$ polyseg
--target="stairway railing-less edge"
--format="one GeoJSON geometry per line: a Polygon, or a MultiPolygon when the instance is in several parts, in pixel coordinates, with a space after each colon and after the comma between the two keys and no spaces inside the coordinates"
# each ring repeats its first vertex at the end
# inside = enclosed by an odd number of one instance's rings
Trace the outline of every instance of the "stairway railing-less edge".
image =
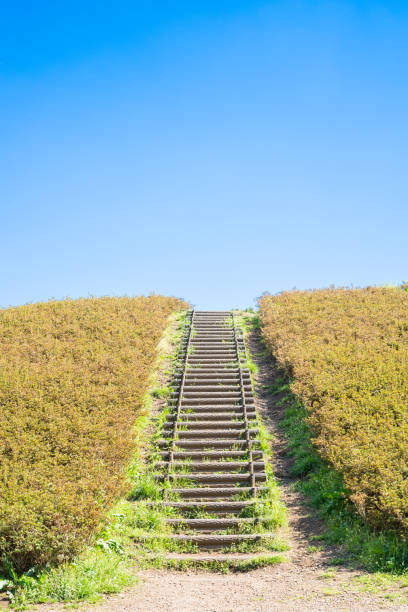
{"type": "MultiPolygon", "coordinates": [[[[170,480],[172,467],[174,460],[174,449],[176,445],[177,437],[177,432],[181,408],[186,372],[186,368],[191,340],[194,321],[194,309],[192,309],[188,335],[184,358],[182,376],[180,384],[177,404],[176,409],[176,417],[174,422],[171,446],[169,453],[168,469],[167,474],[167,484],[170,480]]],[[[166,487],[164,493],[165,500],[168,495],[168,487],[166,487]]]]}
{"type": "Polygon", "coordinates": [[[251,480],[252,496],[256,498],[256,482],[253,463],[252,442],[250,435],[245,394],[242,372],[241,362],[239,350],[235,318],[235,314],[233,311],[232,320],[233,327],[237,361],[239,372],[240,381],[241,399],[243,408],[245,428],[245,433],[247,444],[249,460],[251,480]]]}

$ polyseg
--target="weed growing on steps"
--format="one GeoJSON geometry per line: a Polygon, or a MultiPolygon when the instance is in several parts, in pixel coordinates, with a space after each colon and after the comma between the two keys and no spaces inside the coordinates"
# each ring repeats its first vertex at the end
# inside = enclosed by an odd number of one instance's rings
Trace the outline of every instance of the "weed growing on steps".
{"type": "Polygon", "coordinates": [[[286,558],[280,555],[260,555],[251,559],[222,561],[201,561],[193,558],[183,559],[174,559],[158,555],[153,558],[150,557],[140,558],[140,568],[148,568],[153,567],[159,569],[170,569],[182,571],[195,570],[204,570],[221,573],[240,572],[246,572],[259,568],[278,564],[286,561],[286,558]]]}
{"type": "Polygon", "coordinates": [[[157,388],[151,391],[151,396],[158,399],[163,399],[168,398],[173,390],[171,386],[170,385],[159,388],[157,388]]]}
{"type": "Polygon", "coordinates": [[[265,537],[258,541],[251,541],[245,542],[245,541],[225,547],[223,550],[224,553],[242,553],[269,552],[273,551],[278,552],[282,552],[288,550],[288,546],[282,539],[277,536],[270,537],[265,537]]]}

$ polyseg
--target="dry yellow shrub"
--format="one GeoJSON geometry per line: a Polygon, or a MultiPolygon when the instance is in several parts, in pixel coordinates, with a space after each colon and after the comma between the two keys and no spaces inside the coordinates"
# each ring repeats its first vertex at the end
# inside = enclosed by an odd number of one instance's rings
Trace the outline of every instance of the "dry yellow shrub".
{"type": "Polygon", "coordinates": [[[125,482],[125,467],[133,450],[132,427],[140,412],[155,354],[156,346],[166,326],[170,313],[188,306],[178,299],[152,295],[147,298],[103,298],[56,301],[6,309],[0,312],[0,557],[7,557],[21,570],[36,565],[63,560],[78,552],[90,539],[106,511],[123,490],[125,482]]]}
{"type": "Polygon", "coordinates": [[[265,295],[260,301],[264,337],[281,365],[293,376],[292,390],[300,397],[310,414],[309,420],[318,452],[341,474],[359,513],[374,527],[389,526],[405,534],[408,527],[408,294],[398,289],[367,288],[354,290],[336,289],[302,292],[298,291],[286,292],[276,296],[265,295]]]}

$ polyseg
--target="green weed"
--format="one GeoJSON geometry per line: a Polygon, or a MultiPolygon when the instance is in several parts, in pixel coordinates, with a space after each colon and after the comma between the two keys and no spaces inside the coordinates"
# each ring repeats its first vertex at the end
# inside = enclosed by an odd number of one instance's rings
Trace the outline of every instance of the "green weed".
{"type": "Polygon", "coordinates": [[[29,572],[18,576],[14,574],[9,589],[10,598],[12,607],[18,610],[24,609],[30,604],[58,602],[79,602],[84,601],[95,602],[101,599],[104,594],[116,593],[133,584],[137,581],[133,573],[128,560],[114,552],[108,553],[97,550],[93,550],[86,553],[74,562],[63,564],[59,567],[37,572],[33,570],[29,572]]]}

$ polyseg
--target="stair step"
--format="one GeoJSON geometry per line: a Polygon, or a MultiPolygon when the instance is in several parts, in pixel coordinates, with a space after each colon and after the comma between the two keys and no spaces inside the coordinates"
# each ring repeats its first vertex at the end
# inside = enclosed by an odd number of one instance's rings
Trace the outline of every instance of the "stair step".
{"type": "MultiPolygon", "coordinates": [[[[194,380],[200,380],[205,379],[211,381],[219,380],[220,382],[224,380],[229,380],[239,381],[240,379],[239,372],[238,368],[231,369],[224,371],[218,369],[206,371],[207,370],[202,371],[201,369],[195,368],[186,372],[185,377],[186,381],[193,379],[194,380]]],[[[242,377],[250,382],[249,374],[247,374],[242,377]]],[[[181,378],[181,374],[179,377],[181,378]]]]}
{"type": "Polygon", "coordinates": [[[202,343],[192,344],[190,342],[190,351],[189,355],[194,356],[197,354],[202,354],[205,356],[216,356],[226,354],[237,356],[235,343],[228,344],[224,343],[213,344],[213,346],[207,346],[202,343]]]}
{"type": "Polygon", "coordinates": [[[182,512],[185,511],[204,511],[213,514],[238,513],[247,508],[254,505],[256,503],[256,499],[248,499],[250,500],[228,501],[225,500],[221,501],[208,501],[204,502],[198,501],[188,501],[162,502],[165,507],[173,507],[182,512]]]}
{"type": "Polygon", "coordinates": [[[190,346],[196,347],[202,349],[210,350],[214,349],[225,348],[230,349],[235,351],[236,349],[235,342],[233,336],[228,338],[216,339],[218,340],[212,339],[198,338],[193,338],[190,342],[190,346]]]}
{"type": "MultiPolygon", "coordinates": [[[[242,458],[244,461],[247,456],[247,451],[231,450],[227,451],[213,450],[211,451],[175,451],[173,455],[174,459],[183,459],[190,458],[194,460],[197,460],[209,457],[213,459],[230,458],[242,458]]],[[[263,455],[262,450],[253,450],[252,453],[254,459],[260,459],[263,455]]],[[[169,451],[160,451],[159,454],[162,457],[169,457],[169,451]]]]}
{"type": "MultiPolygon", "coordinates": [[[[239,406],[225,410],[225,406],[221,405],[215,409],[207,406],[198,406],[190,407],[188,411],[184,412],[184,405],[180,407],[183,409],[179,416],[185,415],[186,417],[207,420],[210,416],[211,420],[217,419],[222,420],[227,418],[234,419],[244,415],[244,408],[239,406]]],[[[247,414],[248,418],[256,418],[256,413],[251,405],[251,407],[247,407],[247,414]]],[[[172,419],[177,416],[173,414],[167,418],[172,419]]]]}
{"type": "Polygon", "coordinates": [[[212,376],[218,379],[223,378],[220,375],[220,371],[227,376],[229,376],[232,374],[236,374],[238,370],[234,364],[219,364],[214,367],[209,367],[210,364],[205,365],[186,363],[186,377],[193,376],[212,376]]]}
{"type": "MultiPolygon", "coordinates": [[[[236,387],[240,385],[240,381],[239,377],[235,377],[221,378],[206,378],[188,377],[190,376],[184,378],[184,386],[189,387],[202,388],[202,390],[209,390],[218,389],[219,387],[223,388],[236,387]]],[[[245,387],[252,387],[249,378],[247,381],[243,381],[245,387]]]]}
{"type": "MultiPolygon", "coordinates": [[[[183,390],[183,399],[190,399],[188,398],[197,399],[204,399],[213,398],[222,399],[229,398],[240,399],[242,394],[240,390],[225,390],[221,388],[212,391],[205,391],[187,390],[183,390]]],[[[253,393],[246,393],[246,397],[251,397],[253,393]]],[[[177,395],[179,394],[173,393],[177,395]]]]}
{"type": "Polygon", "coordinates": [[[166,519],[166,523],[171,526],[177,526],[186,527],[192,529],[215,530],[220,530],[238,526],[244,524],[255,524],[258,519],[250,518],[228,517],[230,518],[188,518],[166,519]]]}
{"type": "Polygon", "coordinates": [[[220,345],[229,343],[233,343],[234,348],[235,344],[234,336],[230,332],[220,331],[205,331],[203,330],[198,333],[191,339],[190,343],[194,342],[197,344],[203,343],[204,344],[215,344],[220,345]]]}
{"type": "Polygon", "coordinates": [[[183,534],[157,534],[153,533],[147,533],[137,537],[137,539],[148,541],[150,540],[165,539],[180,543],[190,543],[194,545],[197,545],[200,550],[217,549],[245,542],[260,543],[268,539],[277,537],[275,535],[267,533],[263,534],[204,534],[191,534],[187,535],[183,534]]]}
{"type": "MultiPolygon", "coordinates": [[[[215,401],[212,405],[211,403],[205,404],[182,404],[183,412],[190,411],[190,409],[194,411],[199,411],[203,410],[207,411],[211,410],[216,411],[237,411],[242,414],[243,408],[242,403],[223,403],[217,404],[215,401]]],[[[254,411],[254,404],[252,403],[247,406],[247,411],[254,411]]]]}
{"type": "MultiPolygon", "coordinates": [[[[241,401],[241,397],[234,398],[230,396],[224,397],[214,395],[213,397],[184,397],[183,395],[182,402],[184,405],[187,402],[192,405],[195,404],[228,404],[238,405],[241,401]],[[234,402],[235,399],[236,404],[234,402]]],[[[253,397],[248,397],[250,398],[246,398],[246,403],[250,404],[254,404],[253,397]]]]}
{"type": "MultiPolygon", "coordinates": [[[[245,449],[247,448],[247,444],[246,440],[240,439],[241,440],[221,439],[210,439],[179,439],[177,442],[177,447],[190,448],[228,448],[232,450],[245,449]]],[[[168,446],[170,441],[165,439],[160,439],[157,443],[161,446],[168,446]]],[[[252,445],[260,445],[260,440],[258,439],[251,439],[252,445]]]]}
{"type": "MultiPolygon", "coordinates": [[[[190,498],[200,498],[198,499],[219,498],[232,497],[236,495],[250,494],[253,490],[252,487],[237,487],[232,486],[228,487],[195,487],[175,488],[171,490],[185,499],[190,498]]],[[[267,487],[256,486],[256,492],[264,492],[269,491],[267,487]]]]}
{"type": "MultiPolygon", "coordinates": [[[[219,472],[206,474],[207,473],[197,473],[193,472],[189,473],[176,473],[171,473],[172,480],[183,480],[207,484],[225,484],[234,485],[244,483],[250,484],[251,480],[251,475],[249,472],[243,473],[234,472],[230,473],[223,473],[219,472]]],[[[266,482],[266,472],[254,472],[255,482],[266,482]]],[[[155,474],[154,477],[160,480],[167,478],[168,474],[155,474]]]]}
{"type": "Polygon", "coordinates": [[[181,418],[178,422],[178,431],[183,432],[183,427],[188,427],[188,431],[191,431],[204,428],[207,429],[242,429],[243,425],[243,419],[235,422],[231,420],[222,421],[220,420],[202,420],[196,421],[192,420],[188,421],[182,421],[181,418]]]}
{"type": "MultiPolygon", "coordinates": [[[[230,423],[232,419],[239,417],[243,418],[244,414],[243,408],[238,411],[218,412],[214,414],[214,411],[200,412],[180,412],[179,417],[179,421],[196,421],[203,422],[207,421],[212,422],[216,421],[221,422],[225,420],[230,423]],[[211,417],[211,420],[208,418],[211,417]]],[[[256,413],[253,411],[247,411],[247,416],[250,420],[256,418],[256,413]]],[[[167,422],[173,422],[177,418],[175,414],[167,416],[167,422]]]]}
{"type": "MultiPolygon", "coordinates": [[[[217,471],[222,470],[229,471],[243,469],[249,470],[250,463],[247,459],[243,461],[203,461],[187,462],[173,461],[172,465],[176,468],[179,467],[188,467],[191,471],[196,470],[200,471],[203,470],[207,471],[212,470],[217,471]]],[[[264,472],[265,468],[265,463],[262,461],[254,461],[253,464],[254,470],[264,472]]],[[[170,464],[165,461],[158,461],[155,465],[159,468],[164,468],[170,464]]]]}
{"type": "Polygon", "coordinates": [[[201,352],[206,353],[210,355],[214,353],[216,354],[219,352],[228,352],[232,354],[234,359],[237,360],[237,352],[235,344],[233,338],[225,337],[221,339],[225,342],[218,342],[218,346],[213,348],[204,346],[207,344],[211,343],[215,344],[211,339],[202,337],[198,339],[199,341],[192,345],[190,343],[191,350],[189,353],[189,357],[194,355],[195,352],[201,352]]]}
{"type": "MultiPolygon", "coordinates": [[[[222,428],[213,430],[209,429],[185,430],[177,430],[178,439],[190,438],[209,439],[214,437],[219,438],[233,438],[238,441],[245,435],[246,431],[245,429],[220,429],[222,428]]],[[[249,429],[250,436],[260,433],[258,428],[249,429]]],[[[168,435],[172,434],[173,430],[164,429],[164,433],[168,435]]]]}
{"type": "MultiPolygon", "coordinates": [[[[279,554],[267,553],[224,553],[207,551],[196,553],[166,553],[166,558],[173,563],[178,562],[182,563],[187,562],[194,562],[194,566],[198,567],[202,566],[207,567],[210,563],[218,564],[225,564],[233,568],[240,567],[241,563],[245,567],[250,567],[252,563],[256,567],[262,566],[263,563],[267,565],[276,558],[276,562],[280,562],[282,558],[279,554]]],[[[155,553],[144,553],[150,560],[161,559],[163,558],[155,553]]]]}
{"type": "Polygon", "coordinates": [[[213,357],[209,354],[210,355],[195,356],[193,352],[193,354],[188,356],[188,362],[193,364],[198,362],[206,364],[209,363],[230,363],[235,365],[237,360],[235,354],[231,355],[214,355],[213,357]]]}
{"type": "MultiPolygon", "coordinates": [[[[240,391],[240,383],[239,379],[232,382],[223,380],[219,381],[211,381],[205,382],[197,380],[198,381],[192,381],[188,379],[185,379],[184,384],[184,390],[191,392],[199,392],[210,393],[222,391],[223,392],[235,392],[240,391]]],[[[248,390],[251,386],[249,380],[248,383],[243,385],[248,388],[248,390]]]]}

